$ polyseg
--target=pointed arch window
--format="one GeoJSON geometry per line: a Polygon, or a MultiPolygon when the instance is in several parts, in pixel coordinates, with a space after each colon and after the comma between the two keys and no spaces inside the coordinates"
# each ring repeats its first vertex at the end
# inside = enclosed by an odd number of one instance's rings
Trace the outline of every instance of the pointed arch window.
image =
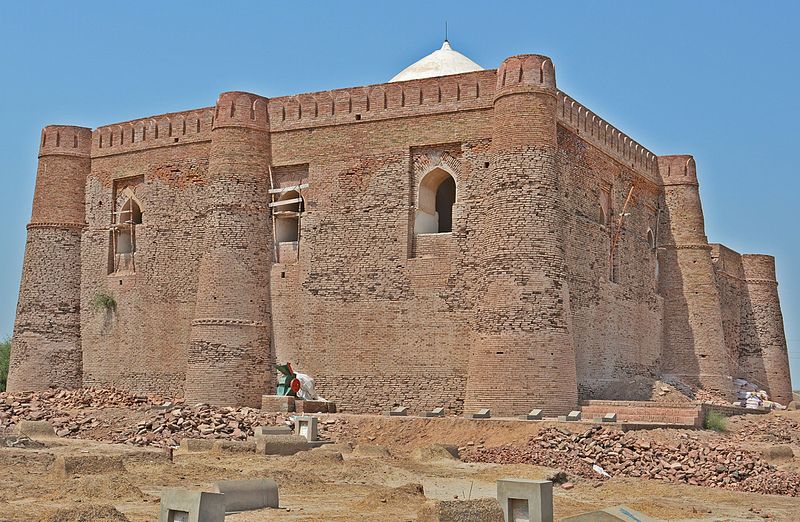
{"type": "Polygon", "coordinates": [[[124,201],[119,210],[114,213],[114,222],[112,226],[112,246],[113,272],[135,272],[135,255],[137,248],[137,226],[142,225],[143,212],[131,189],[126,189],[123,193],[124,201]]]}
{"type": "Polygon", "coordinates": [[[453,231],[453,207],[455,203],[457,193],[455,180],[451,174],[442,168],[438,167],[425,174],[419,185],[415,222],[415,234],[448,233],[453,231]]]}

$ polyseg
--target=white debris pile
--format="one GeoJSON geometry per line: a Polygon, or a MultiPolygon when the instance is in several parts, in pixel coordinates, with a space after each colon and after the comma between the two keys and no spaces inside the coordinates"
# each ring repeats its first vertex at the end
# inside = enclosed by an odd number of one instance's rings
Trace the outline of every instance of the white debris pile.
{"type": "Polygon", "coordinates": [[[767,392],[756,385],[744,379],[738,378],[733,380],[734,388],[737,400],[733,405],[744,407],[750,409],[760,409],[764,408],[771,409],[786,409],[783,405],[770,400],[767,392]]]}

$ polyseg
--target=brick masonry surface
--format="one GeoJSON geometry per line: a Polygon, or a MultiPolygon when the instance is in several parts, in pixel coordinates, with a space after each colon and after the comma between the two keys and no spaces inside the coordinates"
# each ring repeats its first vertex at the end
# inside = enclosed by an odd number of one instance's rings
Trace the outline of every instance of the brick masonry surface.
{"type": "Polygon", "coordinates": [[[223,93],[214,106],[89,129],[53,125],[44,129],[14,333],[9,390],[61,386],[116,386],[134,391],[186,396],[193,401],[259,406],[261,393],[274,393],[274,364],[288,362],[316,379],[319,393],[347,412],[384,412],[399,404],[418,412],[441,406],[452,414],[489,407],[494,415],[519,414],[540,407],[548,414],[565,413],[587,399],[613,399],[631,378],[657,379],[665,372],[723,394],[731,394],[731,378],[745,377],[767,389],[779,403],[789,401],[789,368],[772,257],[740,254],[706,240],[695,163],[690,156],[658,157],[557,88],[553,62],[539,54],[510,57],[496,70],[268,99],[248,93],[223,93]],[[456,190],[451,232],[417,234],[430,176],[454,179],[456,190]],[[268,190],[302,186],[302,205],[268,207],[278,196],[268,190]],[[633,187],[621,227],[618,218],[633,187]]]}

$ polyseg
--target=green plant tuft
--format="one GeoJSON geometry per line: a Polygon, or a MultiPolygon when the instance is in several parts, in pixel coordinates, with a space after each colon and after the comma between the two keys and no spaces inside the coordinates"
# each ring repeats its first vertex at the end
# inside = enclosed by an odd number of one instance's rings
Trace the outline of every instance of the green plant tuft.
{"type": "Polygon", "coordinates": [[[116,309],[116,302],[114,297],[102,291],[98,291],[93,298],[90,304],[93,310],[97,311],[99,310],[112,311],[116,309]]]}
{"type": "Polygon", "coordinates": [[[705,417],[704,426],[705,429],[709,429],[718,432],[722,432],[726,431],[728,417],[714,410],[710,410],[705,417]]]}
{"type": "Polygon", "coordinates": [[[0,342],[0,392],[5,391],[7,382],[7,378],[9,367],[9,363],[11,346],[11,342],[10,338],[0,342]]]}

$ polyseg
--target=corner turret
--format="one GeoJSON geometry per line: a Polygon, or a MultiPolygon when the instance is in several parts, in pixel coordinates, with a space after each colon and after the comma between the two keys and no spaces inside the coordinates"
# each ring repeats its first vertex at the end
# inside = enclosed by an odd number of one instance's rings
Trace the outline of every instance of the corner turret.
{"type": "Polygon", "coordinates": [[[199,266],[197,297],[189,350],[185,390],[188,401],[230,406],[259,406],[261,395],[274,389],[274,350],[271,344],[270,272],[272,263],[272,236],[268,205],[271,150],[266,98],[243,92],[228,92],[221,94],[216,105],[209,159],[209,178],[204,206],[205,220],[204,253],[199,266]]]}
{"type": "Polygon", "coordinates": [[[80,325],[81,232],[85,225],[84,206],[85,183],[90,170],[91,129],[81,127],[52,125],[44,128],[41,137],[36,184],[26,246],[12,346],[8,383],[8,391],[26,391],[46,389],[52,387],[76,388],[82,385],[82,366],[80,325]]]}
{"type": "Polygon", "coordinates": [[[743,316],[742,355],[740,359],[747,378],[756,383],[768,392],[771,399],[785,405],[793,400],[787,347],[778,292],[774,257],[768,255],[752,254],[741,255],[746,287],[746,298],[743,316]]]}
{"type": "Polygon", "coordinates": [[[704,227],[704,220],[694,159],[688,155],[659,156],[659,169],[664,188],[665,209],[662,219],[659,259],[659,290],[664,298],[664,345],[662,351],[662,369],[664,373],[675,375],[688,382],[714,392],[726,398],[732,398],[732,373],[738,364],[729,358],[725,345],[721,306],[711,254],[704,227]]]}
{"type": "Polygon", "coordinates": [[[473,345],[469,360],[465,404],[465,411],[487,408],[500,415],[515,415],[539,408],[550,414],[564,414],[577,406],[577,382],[563,232],[565,219],[556,163],[556,84],[554,68],[549,58],[539,55],[521,55],[508,58],[497,71],[497,88],[495,99],[490,171],[485,178],[486,199],[475,251],[480,253],[476,263],[482,274],[474,328],[473,345]]]}

